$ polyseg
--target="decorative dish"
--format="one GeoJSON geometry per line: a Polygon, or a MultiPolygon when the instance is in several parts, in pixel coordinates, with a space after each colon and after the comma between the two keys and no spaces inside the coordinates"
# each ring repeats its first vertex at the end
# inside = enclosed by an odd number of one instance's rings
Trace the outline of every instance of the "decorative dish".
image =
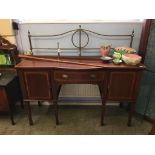
{"type": "Polygon", "coordinates": [[[142,58],[142,57],[136,54],[124,54],[123,56],[122,54],[122,59],[126,64],[131,65],[136,65],[140,63],[142,58]]]}
{"type": "Polygon", "coordinates": [[[103,56],[105,57],[101,57],[101,59],[102,61],[107,63],[111,61],[113,58],[112,58],[108,56],[103,56]]]}

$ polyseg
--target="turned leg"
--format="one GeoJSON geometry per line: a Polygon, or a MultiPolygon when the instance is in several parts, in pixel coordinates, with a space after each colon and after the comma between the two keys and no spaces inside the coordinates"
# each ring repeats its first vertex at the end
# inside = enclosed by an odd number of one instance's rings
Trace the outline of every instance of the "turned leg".
{"type": "Polygon", "coordinates": [[[13,105],[10,105],[10,116],[11,124],[14,125],[15,125],[13,113],[14,108],[13,105]]]}
{"type": "Polygon", "coordinates": [[[25,108],[28,115],[29,123],[31,125],[33,125],[33,121],[32,118],[30,105],[29,101],[24,101],[25,105],[25,108]]]}
{"type": "Polygon", "coordinates": [[[42,106],[41,101],[38,101],[38,106],[41,107],[42,106]]]}
{"type": "Polygon", "coordinates": [[[134,103],[129,103],[130,108],[129,106],[129,108],[128,121],[127,125],[130,126],[131,126],[132,119],[134,112],[134,103]]]}
{"type": "Polygon", "coordinates": [[[56,99],[54,102],[53,100],[54,110],[56,122],[56,125],[59,125],[58,112],[58,105],[56,99]]]}

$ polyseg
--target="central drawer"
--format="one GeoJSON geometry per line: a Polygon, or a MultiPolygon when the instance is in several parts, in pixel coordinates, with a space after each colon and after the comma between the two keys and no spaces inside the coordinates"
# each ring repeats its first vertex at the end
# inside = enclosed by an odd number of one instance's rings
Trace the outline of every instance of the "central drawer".
{"type": "Polygon", "coordinates": [[[55,71],[54,74],[54,80],[59,82],[68,83],[96,83],[104,80],[104,72],[102,71],[75,71],[77,72],[73,71],[55,71]]]}

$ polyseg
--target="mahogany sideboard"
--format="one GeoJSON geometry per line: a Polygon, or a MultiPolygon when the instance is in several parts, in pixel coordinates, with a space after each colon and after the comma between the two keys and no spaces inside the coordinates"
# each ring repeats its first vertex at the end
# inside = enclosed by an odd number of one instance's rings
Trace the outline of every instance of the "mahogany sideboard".
{"type": "Polygon", "coordinates": [[[129,103],[130,107],[127,125],[131,127],[131,122],[134,110],[134,103],[135,103],[138,91],[138,88],[142,72],[145,67],[141,64],[137,66],[128,66],[124,64],[116,65],[112,63],[104,63],[99,59],[92,59],[84,58],[80,59],[76,58],[61,58],[61,60],[66,60],[76,62],[81,62],[87,64],[101,65],[99,67],[91,66],[65,63],[53,62],[33,60],[24,59],[18,64],[15,67],[17,70],[19,76],[24,102],[28,116],[30,125],[33,125],[33,122],[31,114],[30,101],[33,100],[41,101],[42,100],[52,101],[53,102],[56,121],[56,124],[59,124],[58,113],[58,100],[60,89],[63,84],[94,84],[98,85],[100,92],[102,101],[101,112],[101,125],[104,125],[104,120],[106,105],[106,101],[117,101],[121,102],[125,101],[129,103]]]}

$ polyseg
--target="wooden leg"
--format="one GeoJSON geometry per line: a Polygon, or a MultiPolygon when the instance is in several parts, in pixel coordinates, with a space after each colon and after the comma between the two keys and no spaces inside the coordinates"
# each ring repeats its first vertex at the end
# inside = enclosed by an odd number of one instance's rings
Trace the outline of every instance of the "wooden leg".
{"type": "Polygon", "coordinates": [[[56,121],[56,125],[59,125],[58,112],[58,106],[57,101],[53,101],[54,109],[55,117],[56,121]]]}
{"type": "Polygon", "coordinates": [[[52,89],[53,97],[53,101],[54,111],[56,123],[56,125],[59,125],[58,111],[58,100],[60,89],[61,89],[61,85],[57,84],[58,83],[53,83],[52,89]]]}
{"type": "Polygon", "coordinates": [[[123,103],[121,102],[120,101],[119,106],[122,110],[123,106],[123,103]]]}
{"type": "Polygon", "coordinates": [[[25,105],[25,108],[28,115],[29,123],[31,125],[33,125],[33,121],[32,118],[30,105],[29,101],[24,101],[25,105]]]}
{"type": "Polygon", "coordinates": [[[11,124],[14,125],[15,125],[14,119],[12,115],[11,116],[11,124]]]}
{"type": "Polygon", "coordinates": [[[13,105],[10,105],[10,116],[11,124],[14,125],[15,125],[13,113],[14,108],[13,105]]]}
{"type": "Polygon", "coordinates": [[[20,101],[21,105],[21,108],[24,109],[24,105],[23,100],[20,101]]]}
{"type": "Polygon", "coordinates": [[[38,106],[41,107],[42,106],[41,101],[38,101],[38,106]]]}
{"type": "Polygon", "coordinates": [[[149,135],[155,135],[155,120],[153,124],[152,123],[152,128],[150,132],[149,131],[149,135]]]}
{"type": "Polygon", "coordinates": [[[132,119],[134,112],[134,103],[128,103],[130,104],[129,111],[128,121],[127,125],[130,126],[131,126],[132,119]]]}
{"type": "Polygon", "coordinates": [[[102,105],[101,116],[101,126],[105,125],[104,122],[105,112],[106,106],[105,101],[102,101],[102,105]]]}
{"type": "Polygon", "coordinates": [[[99,84],[98,87],[99,85],[99,89],[101,97],[102,102],[101,113],[101,126],[105,125],[104,122],[105,113],[106,107],[106,101],[104,95],[105,97],[104,93],[103,84],[99,84]]]}

